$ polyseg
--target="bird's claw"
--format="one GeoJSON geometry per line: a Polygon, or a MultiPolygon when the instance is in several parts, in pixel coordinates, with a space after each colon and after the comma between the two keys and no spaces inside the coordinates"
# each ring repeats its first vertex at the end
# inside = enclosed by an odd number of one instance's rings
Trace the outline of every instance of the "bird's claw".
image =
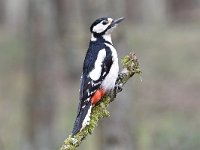
{"type": "Polygon", "coordinates": [[[116,84],[115,87],[115,91],[118,93],[122,91],[123,89],[122,84],[116,84]]]}

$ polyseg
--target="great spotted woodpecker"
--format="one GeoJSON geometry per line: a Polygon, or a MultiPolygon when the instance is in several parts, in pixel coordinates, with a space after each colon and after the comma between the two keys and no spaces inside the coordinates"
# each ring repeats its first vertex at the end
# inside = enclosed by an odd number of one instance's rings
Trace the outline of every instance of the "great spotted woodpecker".
{"type": "Polygon", "coordinates": [[[116,26],[122,21],[124,20],[124,18],[114,19],[107,17],[102,17],[93,22],[90,28],[91,34],[91,38],[87,52],[85,58],[83,66],[83,70],[81,78],[80,93],[80,100],[79,104],[77,117],[74,124],[72,135],[74,135],[81,130],[87,125],[89,124],[90,120],[90,116],[92,107],[107,93],[115,87],[115,83],[118,76],[119,67],[118,62],[118,58],[116,50],[112,43],[111,37],[111,33],[116,26]]]}

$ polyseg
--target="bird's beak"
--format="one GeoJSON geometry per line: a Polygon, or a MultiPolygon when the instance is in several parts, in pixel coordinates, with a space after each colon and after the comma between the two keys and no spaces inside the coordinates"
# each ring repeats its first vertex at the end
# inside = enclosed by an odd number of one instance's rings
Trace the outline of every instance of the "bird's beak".
{"type": "Polygon", "coordinates": [[[124,17],[120,17],[122,18],[114,19],[111,24],[112,27],[116,26],[126,18],[124,17]]]}

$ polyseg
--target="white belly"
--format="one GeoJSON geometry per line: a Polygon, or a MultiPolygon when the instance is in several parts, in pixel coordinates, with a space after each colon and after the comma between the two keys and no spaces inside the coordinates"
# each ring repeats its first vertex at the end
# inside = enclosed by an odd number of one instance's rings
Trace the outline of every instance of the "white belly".
{"type": "Polygon", "coordinates": [[[111,45],[106,43],[107,46],[111,49],[112,53],[112,57],[113,63],[108,74],[105,78],[103,82],[102,83],[101,87],[106,91],[108,91],[114,88],[115,87],[115,83],[117,79],[119,70],[118,59],[117,53],[115,48],[111,45]]]}

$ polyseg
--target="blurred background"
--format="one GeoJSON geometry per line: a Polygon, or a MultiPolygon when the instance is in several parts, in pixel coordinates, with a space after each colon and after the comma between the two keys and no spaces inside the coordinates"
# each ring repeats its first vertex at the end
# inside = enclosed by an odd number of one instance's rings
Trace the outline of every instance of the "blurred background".
{"type": "Polygon", "coordinates": [[[62,145],[64,140],[71,132],[77,110],[79,82],[84,57],[87,50],[90,37],[89,27],[96,18],[103,16],[109,16],[115,18],[125,16],[126,20],[121,24],[113,34],[113,42],[121,58],[133,50],[139,59],[142,72],[142,83],[139,76],[133,76],[125,86],[123,92],[119,93],[116,100],[110,106],[111,116],[101,121],[95,130],[94,134],[85,140],[79,149],[96,150],[195,150],[200,149],[200,58],[200,0],[103,0],[99,1],[95,0],[0,0],[0,150],[50,150],[57,149],[62,145]]]}

